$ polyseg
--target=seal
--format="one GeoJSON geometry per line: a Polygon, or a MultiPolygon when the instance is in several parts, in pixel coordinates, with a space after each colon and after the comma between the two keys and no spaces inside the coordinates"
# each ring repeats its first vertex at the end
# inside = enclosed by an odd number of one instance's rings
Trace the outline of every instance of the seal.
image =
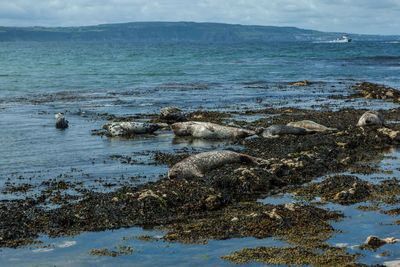
{"type": "Polygon", "coordinates": [[[371,125],[383,126],[385,122],[384,119],[384,118],[379,112],[373,111],[367,111],[361,116],[357,124],[357,126],[361,126],[359,127],[366,126],[373,126],[371,125]]]}
{"type": "Polygon", "coordinates": [[[337,131],[337,129],[335,128],[330,128],[323,125],[317,123],[313,121],[307,120],[303,120],[301,121],[291,122],[286,125],[289,126],[301,128],[305,129],[308,132],[320,132],[337,131]]]}
{"type": "Polygon", "coordinates": [[[158,130],[161,127],[157,124],[150,123],[136,122],[111,122],[113,123],[105,124],[102,129],[106,129],[109,136],[127,136],[139,134],[151,134],[158,130]]]}
{"type": "Polygon", "coordinates": [[[177,179],[200,178],[204,177],[205,173],[217,168],[223,166],[227,164],[240,163],[251,163],[256,164],[261,160],[245,154],[224,150],[216,151],[205,152],[193,155],[188,157],[177,163],[169,170],[168,175],[169,179],[177,179]]]}
{"type": "Polygon", "coordinates": [[[254,131],[238,128],[234,127],[224,126],[218,124],[207,122],[203,122],[190,121],[186,122],[181,122],[172,124],[171,127],[174,132],[175,136],[191,136],[195,138],[212,139],[237,139],[244,138],[250,136],[255,135],[254,131]]]}
{"type": "Polygon", "coordinates": [[[309,133],[306,129],[302,128],[285,125],[272,125],[262,131],[261,136],[265,138],[275,138],[280,136],[289,134],[294,135],[304,135],[308,133],[309,133]]]}
{"type": "Polygon", "coordinates": [[[175,122],[186,121],[186,116],[182,111],[182,110],[176,107],[172,106],[170,107],[165,107],[160,110],[160,114],[159,117],[161,121],[171,122],[175,122]]]}
{"type": "Polygon", "coordinates": [[[69,127],[69,123],[67,119],[66,121],[65,115],[62,113],[57,113],[55,116],[56,121],[55,125],[57,129],[65,129],[69,127]]]}

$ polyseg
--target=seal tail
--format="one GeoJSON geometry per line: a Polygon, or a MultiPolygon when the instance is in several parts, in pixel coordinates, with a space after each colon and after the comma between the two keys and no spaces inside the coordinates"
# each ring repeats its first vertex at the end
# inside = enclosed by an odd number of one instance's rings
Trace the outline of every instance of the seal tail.
{"type": "Polygon", "coordinates": [[[245,154],[241,154],[240,161],[244,163],[248,163],[258,165],[261,163],[262,163],[263,159],[255,157],[250,156],[245,154]]]}

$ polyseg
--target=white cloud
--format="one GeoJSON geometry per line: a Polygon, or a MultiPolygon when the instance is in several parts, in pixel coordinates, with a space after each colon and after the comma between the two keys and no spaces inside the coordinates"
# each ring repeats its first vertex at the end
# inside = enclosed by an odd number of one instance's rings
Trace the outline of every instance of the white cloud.
{"type": "Polygon", "coordinates": [[[138,21],[204,21],[249,24],[286,26],[295,26],[303,28],[309,28],[326,31],[338,31],[368,33],[400,34],[400,0],[258,0],[12,0],[0,0],[0,25],[11,26],[30,26],[34,25],[53,26],[69,26],[138,21]]]}

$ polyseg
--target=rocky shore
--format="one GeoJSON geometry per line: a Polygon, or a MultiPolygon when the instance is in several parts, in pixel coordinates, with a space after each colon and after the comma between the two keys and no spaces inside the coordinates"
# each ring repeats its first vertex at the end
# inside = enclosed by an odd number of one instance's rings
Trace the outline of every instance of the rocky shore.
{"type": "MultiPolygon", "coordinates": [[[[39,235],[45,234],[52,237],[78,234],[84,231],[99,231],[137,226],[165,230],[163,240],[168,242],[205,243],[212,239],[221,240],[230,238],[251,237],[259,238],[274,237],[284,240],[294,246],[289,248],[262,247],[242,250],[222,258],[238,263],[256,261],[271,264],[297,264],[324,265],[355,264],[360,255],[350,254],[345,250],[330,246],[326,242],[336,231],[329,222],[343,219],[343,214],[325,209],[315,204],[297,204],[289,203],[278,205],[258,203],[259,199],[279,193],[291,193],[305,199],[320,198],[324,201],[346,205],[368,201],[380,203],[399,203],[400,187],[399,180],[395,178],[372,184],[350,175],[333,175],[345,171],[366,171],[359,166],[380,158],[384,152],[399,145],[400,117],[400,108],[379,111],[386,120],[385,125],[358,127],[358,119],[368,110],[356,109],[347,109],[336,111],[306,110],[289,108],[277,109],[268,108],[263,110],[246,110],[243,114],[260,115],[260,119],[250,122],[235,119],[235,113],[198,111],[189,114],[184,119],[224,124],[229,121],[229,126],[239,127],[252,131],[272,125],[285,125],[294,121],[310,120],[335,130],[298,135],[286,134],[273,139],[256,136],[230,141],[241,148],[239,152],[263,160],[258,164],[232,163],[210,170],[202,177],[179,179],[169,179],[166,174],[157,181],[138,186],[126,185],[110,192],[97,192],[60,180],[41,191],[35,197],[17,200],[0,201],[0,246],[14,248],[35,243],[39,235]],[[78,189],[79,197],[66,193],[72,187],[78,189]],[[309,183],[320,177],[326,177],[320,183],[309,183]]],[[[153,157],[157,163],[172,166],[192,154],[172,154],[158,153],[153,157]]],[[[376,99],[381,94],[387,95],[387,89],[378,87],[374,92],[376,99]]],[[[152,123],[172,123],[155,116],[151,119],[152,123]]],[[[22,190],[32,190],[35,185],[26,185],[22,190]]],[[[357,89],[367,87],[358,85],[357,89]]]]}

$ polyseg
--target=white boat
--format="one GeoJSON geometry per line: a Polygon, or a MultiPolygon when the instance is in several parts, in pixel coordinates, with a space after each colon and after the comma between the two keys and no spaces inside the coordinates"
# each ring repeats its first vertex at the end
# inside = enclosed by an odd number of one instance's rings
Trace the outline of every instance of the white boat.
{"type": "Polygon", "coordinates": [[[352,39],[345,35],[340,38],[335,39],[337,40],[329,41],[332,43],[348,43],[352,41],[352,39]]]}

